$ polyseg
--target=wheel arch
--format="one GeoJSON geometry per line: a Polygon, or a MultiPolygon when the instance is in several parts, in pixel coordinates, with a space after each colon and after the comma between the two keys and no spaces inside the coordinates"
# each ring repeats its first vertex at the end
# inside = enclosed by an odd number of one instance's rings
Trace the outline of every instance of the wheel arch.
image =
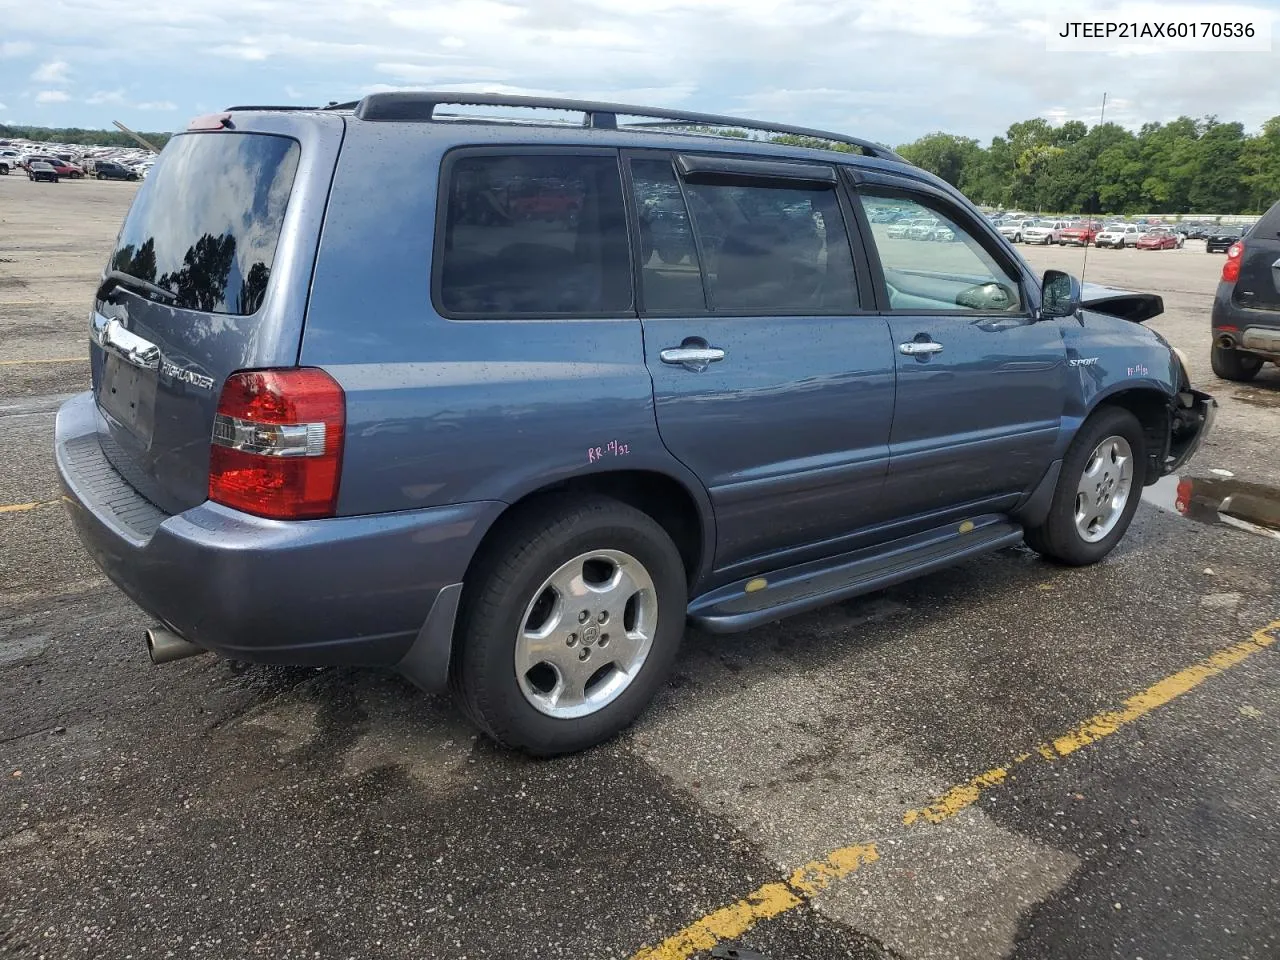
{"type": "Polygon", "coordinates": [[[1088,412],[1086,419],[1104,406],[1117,407],[1132,413],[1142,426],[1146,447],[1146,467],[1144,471],[1143,484],[1150,485],[1156,482],[1162,474],[1161,467],[1168,453],[1171,426],[1170,397],[1167,392],[1153,385],[1134,387],[1121,386],[1097,397],[1088,412]]]}
{"type": "Polygon", "coordinates": [[[700,485],[659,470],[638,468],[593,472],[556,480],[521,492],[512,498],[483,536],[468,566],[466,576],[470,576],[478,561],[511,525],[557,496],[574,495],[601,495],[624,502],[652,517],[671,537],[684,562],[690,591],[709,574],[715,547],[715,525],[710,499],[700,485]]]}

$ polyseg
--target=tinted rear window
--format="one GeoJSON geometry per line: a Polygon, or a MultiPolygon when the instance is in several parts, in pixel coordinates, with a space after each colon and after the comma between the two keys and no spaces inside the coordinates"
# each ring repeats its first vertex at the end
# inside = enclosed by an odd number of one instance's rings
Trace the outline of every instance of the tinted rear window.
{"type": "Polygon", "coordinates": [[[630,309],[632,298],[628,238],[618,165],[615,157],[567,155],[463,156],[448,167],[445,222],[439,258],[438,307],[448,315],[473,317],[598,316],[617,314],[630,309]]]}
{"type": "Polygon", "coordinates": [[[206,312],[246,315],[255,313],[263,301],[301,149],[295,140],[274,135],[217,133],[173,137],[139,190],[121,231],[109,266],[173,291],[174,306],[206,312]]]}

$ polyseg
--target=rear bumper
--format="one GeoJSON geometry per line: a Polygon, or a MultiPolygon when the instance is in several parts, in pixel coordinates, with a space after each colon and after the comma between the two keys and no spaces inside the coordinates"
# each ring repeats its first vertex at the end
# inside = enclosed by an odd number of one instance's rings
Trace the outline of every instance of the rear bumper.
{"type": "MultiPolygon", "coordinates": [[[[504,505],[496,502],[479,502],[386,514],[305,521],[276,521],[256,517],[209,502],[177,515],[167,515],[141,497],[108,463],[98,441],[96,406],[87,392],[63,404],[56,419],[55,454],[60,479],[77,533],[97,566],[137,604],[185,639],[229,658],[258,662],[316,665],[396,665],[428,631],[432,642],[448,644],[456,603],[435,605],[444,588],[459,584],[481,538],[504,505]],[[426,629],[434,606],[449,613],[448,629],[426,629]]],[[[447,671],[448,655],[429,657],[417,656],[447,671]]],[[[414,678],[427,687],[444,682],[442,676],[414,678]]]]}
{"type": "Polygon", "coordinates": [[[1228,282],[1220,282],[1211,312],[1211,322],[1215,341],[1220,333],[1229,333],[1237,348],[1280,363],[1280,310],[1257,309],[1240,305],[1233,299],[1234,285],[1228,282]]]}

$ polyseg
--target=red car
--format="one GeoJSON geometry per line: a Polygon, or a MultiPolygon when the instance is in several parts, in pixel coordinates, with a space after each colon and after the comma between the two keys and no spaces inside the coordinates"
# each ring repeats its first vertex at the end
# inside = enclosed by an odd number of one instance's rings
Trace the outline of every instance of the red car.
{"type": "Polygon", "coordinates": [[[1095,221],[1081,223],[1064,229],[1059,234],[1059,245],[1074,245],[1087,246],[1095,242],[1097,234],[1101,228],[1101,224],[1095,221]]]}
{"type": "Polygon", "coordinates": [[[81,179],[84,175],[83,169],[75,165],[56,157],[45,155],[34,155],[27,158],[27,163],[38,161],[48,163],[53,167],[60,178],[81,179]]]}
{"type": "Polygon", "coordinates": [[[59,177],[64,177],[74,179],[80,179],[84,177],[84,172],[79,166],[60,159],[54,159],[49,161],[54,167],[57,172],[59,177]]]}
{"type": "Polygon", "coordinates": [[[1182,246],[1183,238],[1179,235],[1162,227],[1149,231],[1138,238],[1136,245],[1136,249],[1177,249],[1182,246]]]}

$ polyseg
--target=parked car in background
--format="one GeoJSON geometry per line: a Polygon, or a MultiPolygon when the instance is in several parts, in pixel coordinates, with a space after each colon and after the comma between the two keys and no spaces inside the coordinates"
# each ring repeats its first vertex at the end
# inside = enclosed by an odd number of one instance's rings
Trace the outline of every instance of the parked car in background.
{"type": "Polygon", "coordinates": [[[1078,223],[1074,223],[1064,228],[1060,232],[1058,242],[1062,245],[1086,246],[1093,243],[1101,226],[1097,221],[1085,221],[1078,223]]]}
{"type": "Polygon", "coordinates": [[[99,180],[119,180],[136,181],[141,178],[135,171],[119,163],[108,160],[99,160],[94,163],[94,175],[99,180]]]}
{"type": "Polygon", "coordinates": [[[895,221],[888,226],[886,233],[889,238],[894,239],[907,239],[911,230],[917,225],[917,221],[920,220],[923,226],[923,218],[908,217],[904,217],[895,221]]]}
{"type": "Polygon", "coordinates": [[[1039,221],[1033,218],[1008,220],[997,227],[998,233],[1016,244],[1023,241],[1027,230],[1037,225],[1039,221]]]}
{"type": "Polygon", "coordinates": [[[36,181],[59,182],[59,175],[56,169],[51,163],[41,160],[33,160],[27,164],[27,173],[29,180],[36,181]]]}
{"type": "Polygon", "coordinates": [[[1280,365],[1280,200],[1245,234],[1229,246],[1211,313],[1212,333],[1211,364],[1215,375],[1233,381],[1248,381],[1257,375],[1265,361],[1280,365]]]}
{"type": "Polygon", "coordinates": [[[60,178],[81,179],[84,177],[84,172],[79,166],[59,158],[51,162],[51,164],[57,172],[60,178]]]}
{"type": "Polygon", "coordinates": [[[925,241],[935,239],[941,221],[931,218],[917,218],[908,228],[906,234],[907,239],[925,241]]]}
{"type": "Polygon", "coordinates": [[[1105,227],[1096,235],[1095,244],[1098,248],[1110,247],[1116,249],[1122,249],[1127,246],[1136,246],[1138,239],[1146,232],[1146,228],[1135,223],[1114,223],[1105,227]]]}
{"type": "Polygon", "coordinates": [[[1178,249],[1183,246],[1184,238],[1172,230],[1165,228],[1154,228],[1139,237],[1135,244],[1136,249],[1153,249],[1157,250],[1170,249],[1178,249]]]}
{"type": "MultiPolygon", "coordinates": [[[[688,622],[710,632],[742,631],[1022,542],[1070,566],[1101,561],[1125,535],[1144,488],[1188,462],[1210,428],[1215,401],[1192,387],[1179,354],[1141,322],[1161,312],[1159,296],[1117,293],[1092,301],[1075,278],[1053,269],[1037,277],[955,188],[866,140],[819,133],[873,155],[804,149],[616,124],[618,114],[689,123],[677,110],[546,100],[587,116],[590,129],[484,119],[442,122],[440,106],[474,103],[475,94],[371,93],[355,109],[237,110],[173,136],[129,211],[92,300],[88,333],[93,385],[58,410],[52,442],[67,508],[90,557],[157,622],[146,640],[157,663],[210,650],[239,661],[394,668],[426,690],[452,689],[465,713],[497,742],[543,756],[586,748],[620,732],[666,684],[688,622]],[[854,230],[845,212],[893,201],[961,235],[946,252],[854,230]],[[506,215],[503,197],[564,194],[582,197],[578,215],[530,225],[506,215]],[[684,225],[677,265],[655,256],[645,213],[662,202],[684,225]],[[212,203],[193,202],[193,184],[235,183],[212,203]]],[[[486,108],[525,111],[531,99],[482,95],[486,108]]],[[[723,126],[763,123],[700,115],[723,126]]]]}
{"type": "Polygon", "coordinates": [[[1227,224],[1215,227],[1206,234],[1206,253],[1225,252],[1244,235],[1244,231],[1240,226],[1227,224]]]}
{"type": "Polygon", "coordinates": [[[1029,244],[1040,244],[1049,245],[1058,243],[1061,235],[1061,231],[1070,225],[1066,220],[1043,220],[1033,226],[1027,227],[1023,230],[1023,241],[1029,244]]]}

